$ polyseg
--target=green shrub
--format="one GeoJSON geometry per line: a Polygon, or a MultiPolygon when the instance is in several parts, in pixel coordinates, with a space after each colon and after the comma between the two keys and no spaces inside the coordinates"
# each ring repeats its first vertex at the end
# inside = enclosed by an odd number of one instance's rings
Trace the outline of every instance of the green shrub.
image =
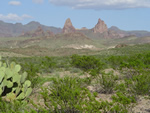
{"type": "Polygon", "coordinates": [[[132,85],[134,90],[136,94],[141,95],[143,95],[150,94],[150,75],[149,74],[146,74],[142,75],[134,76],[133,79],[132,85]]]}
{"type": "Polygon", "coordinates": [[[114,90],[118,92],[123,92],[123,93],[127,92],[126,88],[127,88],[125,84],[126,83],[119,83],[121,84],[117,84],[114,90]]]}
{"type": "Polygon", "coordinates": [[[127,57],[125,56],[108,56],[110,57],[106,58],[107,64],[110,65],[111,68],[116,69],[120,68],[121,65],[126,61],[127,57]]]}
{"type": "Polygon", "coordinates": [[[54,83],[50,85],[50,88],[47,88],[43,89],[43,93],[42,91],[41,93],[44,99],[45,105],[47,106],[48,110],[48,111],[55,112],[71,113],[84,112],[92,112],[96,111],[98,112],[100,108],[97,106],[100,106],[100,103],[97,101],[96,100],[94,96],[95,94],[94,95],[92,94],[85,88],[83,86],[82,80],[78,78],[69,77],[65,77],[65,78],[54,79],[53,82],[54,83]]]}
{"type": "Polygon", "coordinates": [[[72,58],[71,63],[74,67],[79,68],[84,71],[89,72],[92,70],[93,72],[93,70],[97,73],[99,73],[101,69],[102,69],[104,64],[98,59],[97,59],[93,56],[86,56],[72,55],[71,58],[71,60],[72,58]]]}
{"type": "Polygon", "coordinates": [[[113,102],[118,102],[125,106],[131,104],[131,103],[135,103],[136,101],[135,102],[135,97],[131,96],[128,96],[121,92],[117,92],[115,93],[117,94],[112,96],[113,102]]]}
{"type": "Polygon", "coordinates": [[[150,93],[150,78],[149,73],[142,73],[141,75],[137,75],[133,76],[129,79],[125,79],[125,83],[128,89],[128,91],[129,91],[135,95],[149,95],[150,93]]]}
{"type": "Polygon", "coordinates": [[[113,101],[113,105],[110,111],[112,111],[116,113],[120,113],[120,112],[124,113],[128,113],[132,108],[133,106],[130,104],[135,103],[136,103],[135,97],[130,95],[127,95],[121,92],[116,92],[116,95],[113,95],[112,98],[113,101]]]}
{"type": "Polygon", "coordinates": [[[56,67],[56,62],[54,61],[55,60],[50,57],[46,56],[45,57],[41,59],[40,68],[42,69],[39,69],[43,71],[41,72],[48,72],[46,73],[51,72],[52,72],[52,69],[56,67]]]}
{"type": "Polygon", "coordinates": [[[59,79],[55,79],[53,80],[53,84],[47,89],[43,89],[43,92],[41,93],[44,99],[45,105],[50,109],[48,110],[52,110],[52,112],[59,112],[61,110],[63,112],[75,112],[79,111],[78,108],[82,101],[83,101],[81,97],[82,93],[81,90],[82,92],[81,84],[80,80],[76,78],[64,77],[66,78],[59,79]]]}
{"type": "Polygon", "coordinates": [[[0,96],[0,112],[3,113],[21,113],[26,111],[27,112],[25,109],[24,109],[27,104],[26,102],[22,101],[14,101],[10,103],[11,102],[7,102],[3,100],[2,99],[0,96]]]}
{"type": "Polygon", "coordinates": [[[114,76],[113,73],[104,73],[104,71],[101,75],[96,78],[99,86],[97,86],[101,89],[98,89],[98,92],[104,93],[108,94],[113,92],[114,86],[115,88],[117,76],[114,76]]]}
{"type": "Polygon", "coordinates": [[[10,102],[4,101],[0,96],[0,113],[30,113],[28,112],[33,113],[37,113],[36,110],[35,110],[30,107],[28,102],[27,101],[15,100],[10,102]]]}
{"type": "Polygon", "coordinates": [[[31,62],[26,62],[28,63],[22,64],[23,66],[23,71],[25,71],[30,75],[26,77],[28,78],[27,79],[31,81],[32,83],[31,87],[32,86],[33,87],[37,86],[39,80],[37,72],[38,73],[39,72],[39,68],[40,68],[38,65],[31,62]]]}

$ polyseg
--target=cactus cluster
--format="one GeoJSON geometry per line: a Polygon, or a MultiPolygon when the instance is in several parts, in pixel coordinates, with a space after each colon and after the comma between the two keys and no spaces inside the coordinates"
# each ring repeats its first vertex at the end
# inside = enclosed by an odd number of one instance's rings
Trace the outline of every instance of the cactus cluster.
{"type": "Polygon", "coordinates": [[[15,99],[24,99],[28,97],[31,93],[32,92],[31,83],[29,80],[26,80],[27,74],[26,72],[25,72],[21,74],[18,72],[21,70],[21,66],[15,63],[16,62],[9,63],[11,64],[5,63],[4,64],[1,60],[1,56],[0,58],[0,96],[4,96],[6,100],[11,101],[15,99]]]}

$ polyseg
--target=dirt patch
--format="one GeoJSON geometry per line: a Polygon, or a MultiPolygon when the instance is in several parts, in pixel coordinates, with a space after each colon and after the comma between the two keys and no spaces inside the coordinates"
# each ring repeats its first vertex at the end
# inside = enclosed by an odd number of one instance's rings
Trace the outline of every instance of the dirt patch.
{"type": "Polygon", "coordinates": [[[138,99],[136,106],[133,108],[133,112],[138,113],[150,113],[150,99],[146,99],[143,97],[139,97],[139,101],[138,99]]]}
{"type": "Polygon", "coordinates": [[[69,45],[60,47],[63,48],[67,48],[80,49],[95,49],[93,50],[98,49],[93,45],[86,45],[88,44],[82,45],[73,44],[69,45]]]}

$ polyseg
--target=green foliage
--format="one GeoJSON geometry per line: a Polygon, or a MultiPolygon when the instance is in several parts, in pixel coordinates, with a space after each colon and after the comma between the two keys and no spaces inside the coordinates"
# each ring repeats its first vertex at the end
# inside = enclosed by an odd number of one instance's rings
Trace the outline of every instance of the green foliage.
{"type": "Polygon", "coordinates": [[[72,61],[71,59],[71,64],[77,68],[79,68],[85,71],[89,71],[93,69],[97,69],[98,70],[102,69],[103,63],[99,60],[101,59],[96,59],[95,57],[91,56],[86,56],[72,55],[71,57],[72,61]]]}
{"type": "Polygon", "coordinates": [[[110,57],[106,58],[107,63],[113,68],[116,69],[120,68],[120,66],[127,58],[127,56],[108,56],[110,57]]]}
{"type": "MultiPolygon", "coordinates": [[[[45,105],[46,105],[48,109],[49,107],[48,111],[55,112],[70,113],[87,112],[92,112],[90,113],[98,112],[100,109],[100,104],[95,98],[87,89],[83,87],[83,80],[78,78],[68,77],[64,77],[66,78],[61,78],[55,79],[53,80],[53,84],[50,85],[50,88],[47,88],[43,89],[43,93],[42,91],[41,93],[44,99],[45,105]]],[[[97,94],[95,93],[94,95],[96,96],[97,94]]]]}
{"type": "Polygon", "coordinates": [[[121,64],[124,64],[120,66],[122,67],[126,67],[132,69],[130,68],[135,69],[145,69],[150,67],[150,53],[145,53],[141,54],[137,54],[133,56],[128,57],[126,60],[126,63],[125,61],[121,64]]]}
{"type": "MultiPolygon", "coordinates": [[[[14,63],[9,64],[5,59],[3,62],[0,62],[0,84],[5,81],[7,85],[6,85],[5,89],[10,89],[15,86],[13,93],[11,89],[7,94],[2,93],[2,96],[6,96],[10,99],[15,98],[16,94],[20,95],[22,93],[19,91],[25,91],[30,87],[40,87],[44,82],[51,81],[48,87],[43,89],[41,93],[44,99],[46,107],[40,106],[41,108],[37,108],[39,112],[43,112],[47,113],[52,112],[81,112],[100,113],[98,112],[106,113],[110,112],[111,113],[121,113],[119,112],[125,113],[130,112],[130,108],[132,108],[132,104],[136,102],[138,98],[136,97],[143,95],[145,96],[150,95],[150,75],[149,77],[150,69],[149,71],[150,63],[150,52],[144,53],[142,54],[130,54],[127,56],[120,54],[120,56],[114,55],[106,56],[108,55],[99,56],[101,55],[93,56],[85,56],[74,55],[70,57],[39,57],[17,58],[9,58],[10,61],[14,61],[21,65],[21,66],[14,63]],[[88,72],[91,76],[84,76],[83,75],[84,79],[73,77],[57,78],[56,75],[54,80],[51,76],[54,70],[60,71],[68,71],[76,73],[84,72],[88,72]],[[112,96],[112,102],[96,100],[100,97],[99,93],[117,93],[112,96]],[[106,74],[101,71],[106,68],[111,68],[115,69],[120,72],[119,78],[111,73],[106,74]],[[87,88],[86,90],[87,85],[95,85],[97,89],[97,92],[90,92],[87,88]],[[4,68],[7,68],[15,65],[13,69],[13,73],[18,73],[12,78],[12,70],[4,68]],[[19,80],[23,88],[19,89],[17,83],[19,80]],[[7,83],[4,79],[5,75],[7,75],[7,83]],[[23,76],[20,78],[17,76],[18,74],[23,76]],[[30,76],[23,72],[26,71],[30,76]],[[25,80],[27,79],[31,81],[31,82],[25,80]],[[44,76],[49,75],[46,77],[44,76]]],[[[18,108],[11,108],[10,106],[13,106],[12,103],[8,103],[6,102],[4,106],[5,108],[0,107],[0,111],[7,112],[13,112],[8,109],[10,107],[10,110],[19,110],[24,112],[21,107],[19,102],[18,108]]],[[[37,111],[31,110],[26,110],[29,112],[35,112],[37,111]]],[[[27,92],[31,93],[31,88],[27,92]]],[[[0,87],[0,92],[4,92],[3,91],[0,87]]],[[[1,102],[1,106],[5,103],[1,102]]],[[[25,95],[21,95],[20,98],[21,98],[25,95]]],[[[27,93],[25,96],[29,96],[27,93]]]]}
{"type": "Polygon", "coordinates": [[[113,102],[118,102],[124,105],[125,106],[130,104],[136,102],[135,99],[135,97],[131,96],[127,96],[124,94],[120,92],[117,92],[116,95],[114,95],[112,96],[113,102]]]}
{"type": "Polygon", "coordinates": [[[50,88],[47,88],[43,89],[41,93],[44,99],[44,102],[48,109],[47,110],[47,111],[57,113],[61,112],[64,113],[69,113],[88,112],[92,113],[99,112],[105,112],[103,113],[110,112],[114,112],[119,113],[120,111],[124,112],[128,112],[129,104],[134,101],[132,99],[132,98],[124,96],[126,95],[120,94],[118,93],[117,95],[112,97],[113,98],[113,102],[102,101],[98,101],[94,98],[99,94],[96,92],[93,93],[93,94],[86,89],[82,87],[83,81],[80,79],[78,78],[67,77],[63,78],[54,79],[52,84],[48,87],[50,88]],[[127,103],[125,102],[126,100],[127,102],[127,103]]]}
{"type": "Polygon", "coordinates": [[[104,65],[105,64],[101,62],[100,59],[97,58],[93,56],[87,56],[83,55],[85,56],[73,55],[71,57],[71,64],[75,67],[80,69],[86,72],[89,72],[90,75],[92,75],[91,78],[88,79],[90,80],[89,83],[93,77],[94,78],[99,74],[102,69],[104,65]]]}
{"type": "Polygon", "coordinates": [[[38,65],[32,63],[32,62],[28,62],[24,64],[23,67],[23,71],[26,71],[29,75],[30,76],[26,76],[28,77],[26,78],[32,82],[32,85],[30,86],[35,87],[37,85],[39,80],[37,72],[38,73],[39,72],[39,68],[38,65]]]}
{"type": "Polygon", "coordinates": [[[145,74],[143,75],[133,76],[132,86],[135,94],[142,95],[149,95],[150,93],[150,78],[149,74],[145,74]]]}
{"type": "Polygon", "coordinates": [[[113,105],[110,111],[116,112],[117,113],[121,113],[119,112],[124,113],[128,113],[131,108],[132,110],[132,105],[131,104],[136,102],[135,97],[130,95],[127,95],[121,92],[117,92],[115,93],[117,94],[112,96],[113,104],[113,105]]]}
{"type": "Polygon", "coordinates": [[[16,62],[9,63],[11,64],[7,63],[4,63],[0,61],[0,89],[0,94],[1,96],[5,96],[5,98],[7,101],[11,101],[15,99],[24,99],[28,97],[31,93],[32,92],[31,83],[29,80],[26,80],[27,76],[27,73],[25,72],[21,74],[21,73],[18,72],[21,70],[21,66],[17,64],[14,63],[16,62]]]}
{"type": "Polygon", "coordinates": [[[41,59],[41,63],[40,64],[41,66],[40,67],[42,71],[47,72],[51,72],[53,68],[57,67],[56,66],[56,62],[54,61],[55,60],[50,57],[46,56],[45,57],[41,59]]]}
{"type": "Polygon", "coordinates": [[[114,90],[118,92],[123,92],[123,93],[127,92],[126,88],[127,88],[125,84],[126,83],[119,83],[121,84],[117,84],[114,90]]]}
{"type": "Polygon", "coordinates": [[[10,103],[9,102],[5,102],[5,101],[1,99],[1,96],[0,99],[0,112],[3,113],[17,113],[28,112],[24,109],[27,104],[26,102],[22,101],[16,101],[16,100],[10,103]]]}
{"type": "Polygon", "coordinates": [[[106,93],[107,94],[112,93],[114,88],[116,84],[117,76],[114,76],[113,73],[104,73],[104,72],[99,76],[97,76],[97,81],[98,85],[99,85],[97,90],[99,91],[97,92],[106,93]]]}
{"type": "Polygon", "coordinates": [[[28,104],[30,104],[26,101],[23,101],[15,100],[11,102],[4,101],[0,96],[0,113],[30,113],[28,112],[33,113],[37,113],[34,109],[30,108],[28,104]]]}
{"type": "Polygon", "coordinates": [[[83,88],[81,86],[81,80],[76,78],[66,77],[62,79],[55,79],[53,80],[53,84],[51,85],[49,89],[43,89],[43,92],[41,93],[44,99],[45,103],[45,104],[49,109],[50,110],[57,112],[59,112],[61,110],[63,112],[75,112],[79,111],[78,108],[82,101],[83,101],[83,96],[82,98],[83,94],[82,90],[83,88]],[[51,92],[51,94],[48,93],[51,92]],[[54,110],[53,108],[54,106],[54,110]]]}
{"type": "Polygon", "coordinates": [[[38,86],[40,80],[38,76],[38,73],[48,73],[52,71],[52,70],[56,65],[56,64],[52,59],[51,57],[46,57],[48,56],[42,58],[38,57],[40,58],[33,58],[35,57],[28,59],[27,57],[25,60],[26,62],[21,63],[23,68],[23,71],[25,71],[31,76],[29,76],[26,78],[32,82],[32,87],[34,87],[38,86]]]}

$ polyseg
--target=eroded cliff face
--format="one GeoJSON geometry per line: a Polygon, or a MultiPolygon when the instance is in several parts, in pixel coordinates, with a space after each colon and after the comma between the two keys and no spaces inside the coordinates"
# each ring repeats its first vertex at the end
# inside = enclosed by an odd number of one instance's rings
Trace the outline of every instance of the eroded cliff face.
{"type": "Polygon", "coordinates": [[[39,26],[32,35],[32,37],[42,36],[46,35],[45,34],[42,28],[39,26]]]}
{"type": "Polygon", "coordinates": [[[65,23],[62,31],[64,33],[74,33],[76,30],[72,24],[71,20],[69,19],[71,18],[68,18],[65,23]]]}
{"type": "Polygon", "coordinates": [[[55,34],[49,30],[48,29],[45,33],[41,26],[37,26],[39,27],[34,31],[30,31],[25,33],[24,32],[20,35],[23,37],[47,37],[52,36],[55,34]]]}
{"type": "Polygon", "coordinates": [[[108,30],[107,26],[103,20],[99,19],[98,18],[98,22],[93,29],[93,32],[96,33],[103,33],[108,31],[108,30]]]}

